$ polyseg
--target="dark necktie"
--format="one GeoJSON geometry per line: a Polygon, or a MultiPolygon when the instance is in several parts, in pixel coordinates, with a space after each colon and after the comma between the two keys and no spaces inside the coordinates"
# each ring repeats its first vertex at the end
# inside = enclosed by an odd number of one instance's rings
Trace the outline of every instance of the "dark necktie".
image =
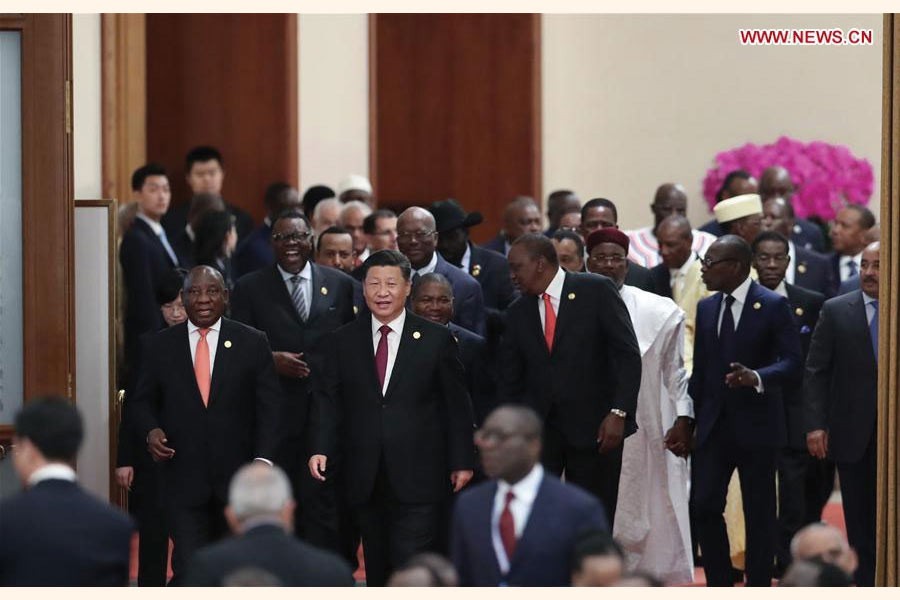
{"type": "Polygon", "coordinates": [[[876,364],[878,360],[878,338],[879,340],[878,331],[879,324],[878,305],[878,300],[873,300],[871,304],[875,310],[874,314],[869,325],[870,333],[876,364]]]}
{"type": "Polygon", "coordinates": [[[383,325],[378,329],[381,334],[375,355],[375,363],[380,385],[380,389],[384,390],[384,384],[386,375],[386,371],[388,359],[388,334],[392,331],[388,325],[383,325]]]}
{"type": "Polygon", "coordinates": [[[516,546],[515,523],[513,515],[510,509],[510,503],[515,497],[514,493],[510,490],[506,494],[504,507],[499,519],[499,530],[502,543],[508,559],[511,562],[516,546]]]}
{"type": "Polygon", "coordinates": [[[414,271],[412,277],[411,282],[411,284],[414,288],[421,276],[420,275],[417,271],[414,271]]]}
{"type": "Polygon", "coordinates": [[[728,363],[732,362],[733,357],[732,352],[733,343],[735,336],[735,326],[732,309],[735,298],[729,294],[723,297],[724,310],[719,333],[719,345],[720,355],[726,364],[726,371],[730,370],[728,367],[728,363]]]}
{"type": "Polygon", "coordinates": [[[847,264],[848,270],[848,278],[851,278],[857,275],[858,273],[857,265],[855,261],[851,259],[847,264]]]}

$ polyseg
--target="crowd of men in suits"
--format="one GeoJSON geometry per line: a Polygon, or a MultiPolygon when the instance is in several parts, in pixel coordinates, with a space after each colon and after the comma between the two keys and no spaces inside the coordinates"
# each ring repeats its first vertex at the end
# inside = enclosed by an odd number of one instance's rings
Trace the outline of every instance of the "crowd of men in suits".
{"type": "Polygon", "coordinates": [[[130,490],[140,533],[140,585],[164,585],[168,537],[174,542],[172,584],[217,585],[236,580],[322,585],[350,584],[361,540],[367,586],[425,580],[466,585],[556,585],[617,580],[627,570],[670,584],[691,583],[696,540],[709,586],[734,584],[724,513],[729,480],[738,471],[747,533],[746,585],[769,585],[795,558],[790,542],[803,527],[818,521],[839,472],[849,540],[859,559],[850,570],[858,585],[871,585],[874,577],[875,428],[878,274],[877,227],[870,211],[857,205],[842,206],[830,231],[831,256],[817,227],[794,216],[790,173],[774,166],[757,181],[745,171],[730,174],[719,193],[714,220],[697,231],[686,218],[687,195],[680,184],[661,184],[650,206],[654,225],[628,232],[619,229],[616,203],[600,197],[583,203],[570,191],[556,191],[547,199],[548,230],[535,199],[517,196],[506,206],[501,233],[482,248],[469,239],[483,217],[448,199],[395,212],[376,208],[368,180],[351,175],[336,190],[314,185],[302,195],[288,184],[274,183],[265,192],[266,220],[255,230],[221,195],[225,162],[215,149],[201,146],[188,153],[185,168],[194,197],[172,209],[166,169],[150,163],[134,171],[135,213],[119,249],[125,284],[125,403],[116,476],[130,490]],[[446,578],[439,554],[451,558],[455,576],[446,578]],[[612,579],[603,574],[608,555],[618,570],[612,579]],[[308,567],[291,571],[291,555],[308,567]]]}

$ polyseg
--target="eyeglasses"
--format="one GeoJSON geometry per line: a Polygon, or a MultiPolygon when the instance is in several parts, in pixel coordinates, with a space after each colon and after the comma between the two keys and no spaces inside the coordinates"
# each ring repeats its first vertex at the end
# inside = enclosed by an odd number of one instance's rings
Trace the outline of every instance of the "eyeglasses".
{"type": "Polygon", "coordinates": [[[312,234],[311,232],[291,232],[293,233],[279,234],[272,234],[271,239],[277,243],[284,242],[306,242],[311,238],[312,234]]]}
{"type": "Polygon", "coordinates": [[[612,264],[619,264],[623,263],[626,259],[626,255],[607,255],[599,254],[589,256],[589,261],[598,264],[602,264],[608,262],[612,264]]]}
{"type": "Polygon", "coordinates": [[[703,259],[700,259],[700,263],[707,269],[709,269],[714,266],[720,263],[738,260],[734,258],[725,258],[717,260],[712,260],[708,257],[704,257],[703,259]]]}
{"type": "Polygon", "coordinates": [[[397,236],[398,241],[408,242],[414,240],[419,241],[423,241],[437,233],[437,232],[433,230],[429,231],[409,232],[399,233],[397,236]]]}

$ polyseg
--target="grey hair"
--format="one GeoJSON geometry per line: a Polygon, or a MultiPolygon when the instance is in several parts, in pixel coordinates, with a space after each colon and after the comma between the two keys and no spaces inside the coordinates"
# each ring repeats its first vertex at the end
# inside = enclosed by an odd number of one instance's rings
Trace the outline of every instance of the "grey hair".
{"type": "Polygon", "coordinates": [[[276,466],[269,466],[260,462],[255,462],[244,466],[233,476],[229,489],[229,506],[238,520],[243,521],[252,518],[267,516],[277,517],[280,512],[293,499],[289,481],[283,470],[276,466]]]}
{"type": "Polygon", "coordinates": [[[343,204],[343,207],[340,213],[340,218],[343,219],[344,215],[348,212],[353,209],[357,209],[361,211],[364,217],[372,213],[372,208],[367,204],[361,201],[357,200],[352,200],[343,204]]]}
{"type": "Polygon", "coordinates": [[[336,198],[330,198],[323,200],[316,204],[313,210],[313,214],[312,219],[317,221],[325,209],[331,207],[337,207],[340,209],[342,209],[344,205],[336,198]]]}

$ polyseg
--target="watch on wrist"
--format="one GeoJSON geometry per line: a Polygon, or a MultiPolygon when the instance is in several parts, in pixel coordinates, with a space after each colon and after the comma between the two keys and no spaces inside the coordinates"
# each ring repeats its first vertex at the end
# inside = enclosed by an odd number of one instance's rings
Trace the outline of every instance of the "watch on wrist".
{"type": "Polygon", "coordinates": [[[610,410],[610,413],[618,417],[622,418],[626,418],[627,414],[625,411],[618,409],[614,408],[610,410]]]}

